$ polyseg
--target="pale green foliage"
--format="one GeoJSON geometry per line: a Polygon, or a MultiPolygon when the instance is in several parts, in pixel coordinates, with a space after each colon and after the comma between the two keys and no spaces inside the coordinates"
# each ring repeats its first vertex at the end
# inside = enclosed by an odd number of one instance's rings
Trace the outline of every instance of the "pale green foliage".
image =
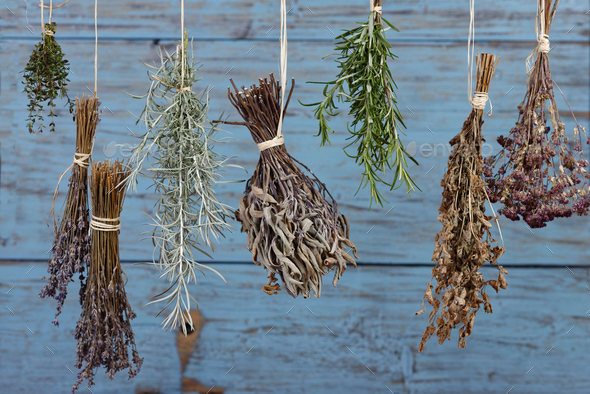
{"type": "Polygon", "coordinates": [[[347,31],[337,37],[336,50],[340,52],[340,56],[336,61],[340,70],[335,80],[328,82],[312,82],[325,85],[323,92],[324,99],[320,102],[301,105],[316,107],[313,114],[319,121],[319,133],[321,144],[330,143],[329,134],[334,132],[328,125],[329,118],[339,114],[334,99],[350,105],[349,115],[354,119],[348,127],[350,143],[345,147],[346,154],[364,168],[360,187],[370,186],[371,200],[382,206],[384,198],[376,187],[378,183],[385,184],[393,190],[406,183],[408,193],[415,188],[419,189],[406,170],[408,165],[406,157],[418,164],[405,150],[399,135],[400,126],[405,127],[401,114],[398,109],[395,91],[397,88],[386,60],[397,57],[390,50],[391,46],[386,40],[384,32],[390,29],[397,30],[392,24],[372,12],[369,16],[368,22],[360,23],[357,28],[347,31]],[[382,178],[383,171],[394,168],[395,172],[393,182],[388,182],[382,178]],[[351,147],[356,148],[356,153],[351,153],[346,150],[351,147]],[[389,26],[383,29],[382,21],[389,26]]]}
{"type": "MultiPolygon", "coordinates": [[[[151,178],[156,192],[161,196],[156,205],[152,236],[155,248],[154,254],[159,256],[157,264],[171,286],[157,297],[154,302],[168,301],[165,309],[169,306],[174,307],[162,324],[165,329],[174,328],[181,325],[186,335],[186,322],[192,326],[192,320],[189,313],[191,300],[196,301],[189,293],[188,284],[196,281],[197,270],[203,273],[206,268],[223,278],[216,270],[197,262],[193,254],[195,250],[210,257],[201,245],[213,248],[213,241],[218,240],[225,230],[232,227],[226,223],[226,217],[233,215],[232,209],[218,200],[214,190],[215,184],[220,182],[220,171],[229,166],[226,157],[213,151],[213,144],[223,142],[216,138],[219,130],[207,117],[209,102],[207,92],[198,93],[192,90],[181,90],[182,48],[178,46],[177,51],[171,54],[160,52],[161,64],[158,68],[148,65],[155,73],[147,72],[152,84],[145,95],[132,97],[146,100],[146,105],[138,121],[145,124],[147,132],[139,137],[140,141],[135,149],[131,160],[134,167],[129,178],[129,187],[135,190],[138,176],[143,175],[151,178]]],[[[197,74],[199,69],[193,59],[187,55],[185,59],[184,81],[183,86],[193,88],[198,79],[197,74]]],[[[188,44],[185,38],[185,51],[188,44]]]]}

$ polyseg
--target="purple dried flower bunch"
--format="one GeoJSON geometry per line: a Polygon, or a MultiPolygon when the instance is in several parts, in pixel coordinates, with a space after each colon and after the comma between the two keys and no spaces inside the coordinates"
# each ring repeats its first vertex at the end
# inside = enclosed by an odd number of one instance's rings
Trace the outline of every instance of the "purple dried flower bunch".
{"type": "Polygon", "coordinates": [[[102,163],[93,163],[90,188],[92,197],[91,246],[91,257],[89,266],[85,300],[80,318],[75,331],[75,337],[78,342],[76,351],[77,359],[75,366],[82,369],[78,374],[78,380],[72,388],[73,393],[84,380],[88,379],[88,386],[93,386],[95,372],[100,366],[105,366],[107,378],[112,379],[117,372],[128,368],[129,378],[133,378],[140,370],[143,361],[136,350],[134,334],[130,322],[136,316],[128,302],[124,285],[124,273],[120,264],[119,253],[118,233],[120,225],[119,218],[125,194],[125,180],[130,173],[120,161],[111,162],[107,161],[102,163]],[[129,356],[131,350],[131,361],[129,356]]]}
{"type": "MultiPolygon", "coordinates": [[[[100,116],[98,109],[100,104],[96,98],[82,95],[82,98],[76,98],[76,151],[68,184],[69,188],[64,206],[64,210],[59,225],[54,221],[55,238],[53,243],[51,259],[48,264],[49,279],[39,296],[43,298],[51,297],[58,301],[57,310],[53,323],[58,326],[58,319],[67,295],[67,287],[73,280],[74,275],[79,274],[79,279],[81,283],[80,295],[80,304],[83,304],[85,291],[84,280],[84,270],[90,260],[90,249],[87,169],[94,142],[97,124],[100,116]]],[[[56,188],[52,212],[55,207],[56,188]]]]}
{"type": "Polygon", "coordinates": [[[555,2],[551,9],[552,0],[539,0],[537,24],[543,24],[541,30],[546,36],[540,35],[534,65],[529,73],[527,89],[523,102],[518,106],[519,116],[517,123],[510,131],[508,137],[501,136],[497,139],[502,148],[501,153],[485,160],[484,174],[491,202],[500,202],[505,206],[498,212],[513,221],[523,219],[532,228],[544,227],[555,218],[587,215],[590,207],[590,175],[586,172],[589,162],[583,158],[582,143],[590,144],[585,128],[578,124],[572,111],[575,127],[572,141],[566,136],[564,124],[561,120],[555,100],[554,85],[559,88],[553,81],[550,72],[548,55],[549,45],[547,37],[559,1],[555,2]],[[496,166],[500,167],[495,174],[493,170],[496,166]],[[546,125],[550,121],[551,126],[546,125]]]}
{"type": "MultiPolygon", "coordinates": [[[[476,316],[482,304],[485,312],[492,313],[492,307],[488,296],[485,291],[488,284],[498,292],[500,288],[506,289],[507,285],[504,275],[508,273],[502,266],[498,266],[498,279],[485,281],[480,270],[486,263],[496,266],[498,258],[506,251],[491,236],[492,223],[498,218],[484,214],[487,199],[484,182],[482,178],[483,165],[482,148],[483,139],[481,131],[483,109],[473,108],[460,133],[449,142],[454,148],[449,158],[447,171],[442,180],[443,196],[438,219],[444,228],[435,237],[435,248],[432,259],[436,263],[432,271],[432,276],[437,282],[434,297],[432,293],[433,285],[428,283],[424,297],[433,308],[428,320],[429,324],[422,337],[418,351],[423,352],[426,343],[432,335],[436,335],[440,344],[450,339],[452,329],[460,326],[458,347],[466,347],[466,338],[472,333],[476,316]]],[[[497,64],[496,56],[485,53],[477,57],[477,73],[476,92],[487,94],[490,82],[497,64]]],[[[416,314],[424,314],[424,300],[422,310],[416,314]]]]}

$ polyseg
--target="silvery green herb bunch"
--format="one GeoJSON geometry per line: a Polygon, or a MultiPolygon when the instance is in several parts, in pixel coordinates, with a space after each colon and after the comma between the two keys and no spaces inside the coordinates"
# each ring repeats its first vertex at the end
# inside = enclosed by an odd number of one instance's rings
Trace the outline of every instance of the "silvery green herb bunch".
{"type": "MultiPolygon", "coordinates": [[[[247,245],[254,263],[267,269],[268,282],[262,289],[269,295],[276,294],[280,287],[276,280],[279,276],[288,294],[295,297],[301,294],[305,298],[310,297],[312,290],[316,298],[321,296],[322,277],[332,270],[336,271],[333,280],[334,287],[346,269],[348,263],[356,266],[355,260],[349,253],[356,255],[355,245],[349,240],[350,228],[347,219],[339,212],[338,205],[325,186],[308,168],[290,155],[283,144],[262,151],[254,174],[248,182],[236,216],[242,225],[242,232],[247,232],[247,245]],[[301,168],[312,175],[308,177],[301,168]]],[[[245,122],[226,122],[246,126],[257,144],[274,139],[277,134],[281,110],[281,87],[271,73],[269,81],[260,79],[259,86],[239,89],[232,83],[235,91],[227,90],[230,100],[245,122]]],[[[285,112],[294,87],[294,82],[284,108],[285,112]]]]}
{"type": "MultiPolygon", "coordinates": [[[[462,348],[466,347],[466,339],[473,331],[476,315],[482,305],[486,313],[493,313],[489,297],[485,290],[488,284],[497,291],[508,287],[504,275],[508,273],[503,267],[496,265],[499,258],[505,251],[491,236],[492,223],[497,219],[485,213],[486,195],[485,184],[482,178],[483,164],[482,150],[483,138],[481,130],[483,110],[473,108],[459,133],[449,143],[454,147],[448,161],[447,171],[442,180],[443,195],[438,218],[442,225],[442,230],[435,236],[435,248],[432,259],[435,263],[431,275],[437,281],[434,296],[432,293],[433,285],[428,283],[424,297],[433,308],[428,319],[429,324],[422,337],[418,351],[423,352],[426,343],[432,335],[436,335],[440,345],[450,338],[453,329],[460,327],[458,346],[462,348]],[[498,266],[498,280],[485,280],[480,270],[486,263],[498,266]]],[[[494,55],[485,53],[478,56],[476,92],[487,93],[497,62],[494,55]]],[[[425,313],[423,309],[416,314],[425,313]]]]}
{"type": "Polygon", "coordinates": [[[67,88],[69,69],[68,62],[64,57],[60,46],[53,35],[56,31],[56,22],[45,24],[45,28],[50,34],[42,33],[42,40],[36,45],[24,70],[24,91],[27,95],[29,100],[28,108],[29,114],[27,121],[27,127],[30,133],[34,133],[35,123],[39,123],[35,131],[43,132],[43,112],[45,104],[49,107],[50,125],[50,131],[55,131],[54,115],[55,99],[66,97],[70,113],[74,113],[74,102],[70,100],[67,94],[67,88]]]}
{"type": "Polygon", "coordinates": [[[389,186],[392,191],[405,183],[408,192],[418,187],[407,172],[407,158],[418,164],[406,151],[400,138],[401,126],[405,128],[401,114],[398,109],[395,90],[397,86],[388,65],[387,60],[396,58],[384,34],[389,29],[399,31],[378,12],[372,11],[367,22],[359,23],[360,27],[347,31],[336,37],[336,50],[342,55],[336,60],[340,71],[334,80],[326,83],[312,82],[325,84],[322,101],[303,105],[316,107],[313,114],[319,121],[320,146],[330,142],[328,134],[333,132],[328,123],[330,117],[338,115],[335,100],[350,105],[349,115],[354,119],[348,127],[350,143],[345,147],[345,153],[364,168],[360,187],[370,186],[371,200],[382,206],[384,198],[378,188],[379,183],[389,186]],[[395,169],[395,175],[391,183],[383,178],[383,172],[388,169],[395,169]],[[347,148],[356,149],[353,153],[347,148]],[[383,21],[388,25],[384,29],[383,21]]]}
{"type": "Polygon", "coordinates": [[[214,189],[221,177],[220,172],[229,165],[226,157],[213,151],[214,145],[221,142],[217,137],[219,129],[208,120],[208,93],[198,93],[192,90],[199,79],[197,65],[192,57],[181,55],[188,45],[185,38],[184,47],[178,46],[177,51],[171,54],[160,52],[161,64],[157,67],[147,65],[154,73],[148,73],[151,85],[146,95],[133,97],[147,100],[139,121],[145,125],[147,132],[142,135],[131,159],[133,166],[128,185],[135,190],[137,177],[142,173],[151,179],[160,198],[156,205],[152,237],[159,258],[157,264],[171,286],[153,302],[166,302],[172,309],[161,325],[166,329],[181,326],[185,334],[187,322],[192,328],[192,320],[189,313],[192,300],[196,301],[189,292],[188,284],[196,281],[197,270],[204,274],[204,269],[208,269],[221,276],[217,271],[197,262],[194,255],[195,250],[209,257],[200,244],[213,248],[213,241],[218,239],[230,227],[226,222],[226,217],[233,214],[230,208],[218,200],[214,189]],[[184,81],[182,82],[182,58],[185,62],[184,71],[184,81]]]}
{"type": "MultiPolygon", "coordinates": [[[[143,362],[136,350],[135,339],[130,322],[136,315],[129,304],[124,286],[126,278],[120,263],[119,254],[118,230],[92,227],[91,240],[91,257],[89,266],[86,293],[81,315],[76,327],[74,336],[77,341],[76,360],[75,368],[82,369],[78,374],[76,383],[72,388],[73,393],[84,380],[88,380],[88,388],[94,384],[94,375],[99,367],[105,367],[107,377],[112,380],[117,372],[128,368],[129,379],[137,375],[143,362]],[[131,349],[131,362],[128,356],[131,349]]],[[[92,210],[93,220],[102,223],[113,226],[119,225],[119,220],[125,195],[125,180],[128,175],[128,171],[121,161],[93,163],[92,167],[90,187],[92,198],[92,210]]]]}
{"type": "Polygon", "coordinates": [[[58,326],[58,317],[64,304],[67,293],[67,287],[75,274],[79,274],[79,278],[81,282],[80,297],[80,303],[83,304],[85,295],[84,270],[90,260],[90,249],[88,195],[87,169],[90,158],[85,156],[90,154],[93,148],[96,129],[100,119],[98,108],[100,104],[96,98],[85,96],[76,99],[76,113],[75,117],[77,126],[76,137],[76,156],[79,162],[74,162],[68,184],[68,191],[61,220],[58,226],[54,221],[55,238],[51,251],[52,255],[48,267],[49,280],[39,295],[43,298],[52,297],[58,301],[57,311],[53,323],[58,326]]]}
{"type": "MultiPolygon", "coordinates": [[[[590,209],[590,175],[587,171],[589,161],[583,158],[582,143],[590,144],[590,139],[586,134],[586,129],[578,124],[572,111],[572,117],[576,125],[571,142],[565,132],[565,126],[560,117],[555,99],[554,86],[549,67],[548,53],[538,51],[534,65],[529,74],[526,93],[523,102],[518,106],[519,112],[518,120],[507,136],[497,137],[502,150],[496,155],[487,159],[484,173],[492,202],[501,202],[504,206],[499,213],[514,221],[522,219],[532,228],[545,227],[549,221],[561,217],[569,217],[573,214],[587,216],[590,209]],[[499,167],[494,175],[494,167],[499,167]],[[548,121],[553,127],[547,126],[548,121]]],[[[559,1],[555,2],[550,13],[551,0],[545,0],[545,19],[540,22],[545,24],[545,32],[548,33],[559,1]]]]}

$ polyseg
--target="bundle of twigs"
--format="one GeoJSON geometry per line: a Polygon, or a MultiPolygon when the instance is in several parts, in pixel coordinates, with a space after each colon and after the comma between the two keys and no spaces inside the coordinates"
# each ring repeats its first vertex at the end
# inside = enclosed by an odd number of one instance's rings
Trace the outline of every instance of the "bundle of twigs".
{"type": "Polygon", "coordinates": [[[341,55],[335,60],[338,64],[339,74],[330,82],[312,82],[325,85],[322,101],[303,105],[315,107],[314,115],[319,121],[320,146],[330,142],[328,134],[334,132],[329,125],[330,118],[339,114],[335,101],[350,105],[349,115],[354,119],[348,128],[350,143],[344,148],[346,155],[354,159],[363,169],[360,188],[370,186],[370,203],[374,201],[381,207],[385,200],[378,188],[378,184],[384,184],[392,190],[406,184],[407,193],[419,188],[407,171],[408,159],[417,164],[419,163],[406,151],[401,139],[405,127],[402,116],[397,105],[397,87],[387,61],[397,58],[391,51],[391,45],[384,34],[388,30],[400,31],[382,16],[382,0],[371,0],[371,11],[366,21],[360,23],[354,29],[346,30],[338,36],[335,49],[341,55]],[[391,169],[396,170],[392,181],[384,180],[384,172],[391,169]]]}
{"type": "MultiPolygon", "coordinates": [[[[485,292],[485,287],[488,283],[497,291],[501,288],[507,288],[504,276],[507,272],[502,266],[498,266],[499,274],[498,280],[484,280],[480,269],[487,262],[494,265],[506,249],[497,245],[490,232],[493,223],[497,218],[485,214],[485,204],[487,199],[484,182],[481,177],[483,164],[482,155],[482,144],[483,140],[481,132],[483,108],[473,103],[474,107],[464,124],[461,132],[450,141],[454,148],[449,158],[447,171],[442,180],[443,196],[438,218],[443,226],[442,231],[435,236],[435,248],[432,259],[436,264],[432,271],[432,276],[437,282],[435,291],[436,297],[432,295],[433,284],[428,283],[424,298],[434,307],[429,317],[429,324],[423,335],[419,348],[422,352],[426,342],[433,334],[437,334],[440,344],[450,337],[452,329],[461,324],[459,339],[459,347],[466,347],[465,339],[472,332],[477,311],[483,302],[485,312],[491,313],[492,309],[488,296],[485,292]],[[437,296],[443,292],[442,305],[437,296]]],[[[486,96],[497,62],[494,55],[485,53],[478,56],[476,92],[486,96]]],[[[423,308],[418,314],[424,313],[424,301],[423,308]]]]}
{"type": "MultiPolygon", "coordinates": [[[[347,262],[356,266],[355,260],[349,254],[351,249],[356,258],[356,248],[349,238],[349,225],[344,215],[339,212],[337,204],[324,185],[308,168],[290,155],[283,144],[264,148],[259,145],[260,156],[255,172],[247,183],[244,197],[240,201],[236,215],[242,226],[242,231],[247,233],[247,243],[254,262],[268,270],[268,284],[262,288],[267,294],[275,294],[280,288],[275,275],[279,276],[288,293],[294,297],[301,293],[304,298],[310,297],[312,290],[316,298],[320,296],[323,276],[330,270],[335,269],[334,287],[347,267],[347,262]],[[299,167],[308,171],[312,177],[307,176],[299,167]],[[344,251],[344,246],[350,247],[349,251],[344,251]]],[[[281,115],[281,86],[270,73],[270,79],[259,79],[260,85],[239,90],[231,80],[235,93],[228,88],[229,99],[246,122],[226,122],[247,126],[255,142],[261,144],[275,139],[281,115]]],[[[294,86],[294,81],[284,107],[286,111],[294,86]]]]}
{"type": "Polygon", "coordinates": [[[91,226],[92,230],[91,258],[88,275],[86,293],[82,313],[76,327],[75,337],[78,342],[76,353],[77,357],[76,368],[83,368],[78,374],[77,382],[72,388],[73,393],[84,380],[88,379],[88,386],[93,386],[95,372],[101,366],[106,367],[107,378],[113,379],[116,372],[129,368],[129,378],[134,377],[139,371],[143,361],[138,355],[130,322],[136,316],[128,302],[124,286],[125,280],[119,257],[118,233],[120,228],[120,215],[125,194],[125,179],[129,174],[120,161],[112,163],[107,161],[103,163],[93,163],[91,176],[92,214],[91,226]],[[129,359],[129,348],[132,352],[132,363],[129,359]]]}
{"type": "Polygon", "coordinates": [[[586,173],[589,162],[583,158],[582,142],[590,143],[585,128],[578,124],[572,111],[575,125],[572,144],[573,150],[565,131],[565,124],[561,121],[555,99],[554,85],[559,89],[553,80],[550,72],[548,53],[550,49],[548,35],[559,1],[555,1],[551,8],[552,0],[538,0],[537,28],[539,44],[528,59],[536,57],[534,65],[529,71],[527,89],[523,102],[518,106],[519,116],[517,123],[511,130],[508,137],[501,136],[497,139],[502,148],[500,153],[487,159],[484,171],[491,201],[499,201],[505,206],[498,212],[512,220],[518,220],[522,217],[531,228],[545,227],[549,221],[561,217],[569,217],[573,214],[588,215],[590,208],[590,174],[586,173]],[[492,173],[495,166],[499,166],[496,174],[492,173]],[[549,120],[554,128],[547,126],[549,120]]]}
{"type": "Polygon", "coordinates": [[[131,160],[133,166],[129,178],[129,188],[135,190],[138,176],[143,175],[149,177],[159,195],[153,225],[152,239],[159,259],[153,263],[159,266],[170,287],[152,302],[167,302],[164,310],[171,306],[171,311],[161,325],[166,329],[180,327],[186,335],[187,327],[192,327],[191,304],[195,299],[189,292],[188,287],[191,282],[197,283],[197,273],[209,270],[224,278],[215,270],[195,260],[194,251],[210,257],[203,246],[214,248],[213,241],[219,239],[230,226],[226,221],[226,216],[233,216],[232,209],[218,200],[215,189],[220,180],[222,171],[231,164],[226,163],[227,158],[214,150],[216,144],[223,142],[217,135],[221,130],[208,119],[209,101],[207,91],[192,90],[200,79],[198,74],[199,68],[193,57],[186,53],[189,40],[186,36],[173,54],[160,52],[161,63],[158,67],[148,65],[154,72],[149,74],[151,84],[147,94],[134,98],[145,99],[145,107],[138,121],[143,123],[146,129],[134,151],[131,160]]]}
{"type": "MultiPolygon", "coordinates": [[[[69,180],[69,188],[65,203],[64,211],[58,227],[54,219],[54,227],[55,237],[51,251],[52,255],[48,267],[49,281],[40,293],[41,298],[52,297],[58,301],[57,312],[53,323],[58,326],[58,318],[67,295],[67,287],[74,275],[78,273],[82,285],[80,291],[80,303],[83,304],[85,291],[84,284],[84,267],[88,265],[90,258],[90,245],[88,211],[88,193],[87,170],[94,142],[96,130],[100,115],[98,110],[99,104],[97,98],[84,96],[76,99],[76,150],[73,163],[62,176],[63,177],[71,167],[72,171],[69,180]]],[[[52,212],[55,207],[55,200],[59,186],[59,182],[55,192],[52,212]]]]}

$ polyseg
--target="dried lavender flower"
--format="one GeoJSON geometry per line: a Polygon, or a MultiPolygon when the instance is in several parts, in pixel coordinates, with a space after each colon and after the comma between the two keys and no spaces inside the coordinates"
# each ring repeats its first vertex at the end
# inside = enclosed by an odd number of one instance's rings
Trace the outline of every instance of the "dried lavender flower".
{"type": "MultiPolygon", "coordinates": [[[[283,144],[262,150],[255,172],[247,183],[244,195],[240,202],[236,217],[242,224],[242,232],[247,232],[247,244],[255,264],[261,265],[267,270],[268,282],[262,289],[268,294],[276,294],[281,285],[276,283],[278,274],[289,295],[296,297],[301,293],[304,298],[310,297],[313,290],[315,297],[320,297],[323,276],[331,270],[335,270],[334,287],[347,267],[347,262],[357,266],[355,261],[345,250],[346,246],[350,248],[356,258],[356,248],[349,238],[349,225],[344,215],[340,213],[337,204],[324,185],[309,169],[290,155],[283,144]],[[307,176],[300,167],[308,171],[312,177],[307,176]]],[[[281,86],[270,73],[270,81],[259,79],[259,85],[239,90],[231,80],[235,93],[228,88],[228,97],[245,122],[225,122],[227,123],[247,126],[254,140],[258,144],[276,138],[281,110],[281,86]]],[[[285,112],[294,87],[294,82],[284,107],[285,112]]]]}
{"type": "MultiPolygon", "coordinates": [[[[424,296],[433,309],[428,320],[429,324],[422,337],[418,351],[423,351],[426,343],[433,334],[437,335],[440,344],[450,338],[452,329],[461,324],[458,347],[466,347],[465,340],[472,332],[477,311],[483,302],[484,312],[491,313],[492,308],[485,290],[487,283],[497,291],[507,288],[506,281],[504,276],[507,272],[502,266],[498,266],[499,274],[498,280],[485,281],[480,269],[488,262],[494,266],[506,249],[497,245],[491,234],[492,222],[498,219],[485,214],[486,192],[482,177],[483,160],[481,151],[483,140],[481,132],[483,110],[473,108],[460,133],[449,142],[454,148],[449,158],[447,171],[441,182],[443,189],[443,196],[438,219],[444,227],[435,237],[435,248],[432,259],[436,263],[432,271],[432,276],[437,282],[434,297],[432,293],[433,285],[429,282],[424,296]],[[438,297],[442,292],[442,306],[438,297]]],[[[478,56],[476,92],[487,93],[497,62],[494,55],[485,53],[478,56]]],[[[424,314],[424,300],[421,311],[416,314],[424,314]]]]}
{"type": "Polygon", "coordinates": [[[163,311],[172,305],[172,309],[161,325],[166,329],[173,329],[180,325],[186,335],[187,324],[192,327],[192,319],[190,314],[191,300],[197,302],[189,292],[188,285],[192,282],[196,283],[196,273],[209,269],[224,279],[217,271],[194,260],[194,250],[210,257],[200,242],[213,249],[214,244],[230,227],[225,218],[233,215],[231,208],[218,200],[214,188],[221,178],[220,172],[233,165],[227,163],[227,158],[213,150],[215,145],[224,142],[216,136],[220,130],[208,120],[209,99],[207,92],[199,93],[192,90],[200,79],[198,75],[199,67],[192,56],[183,55],[187,48],[188,40],[185,36],[184,46],[178,46],[177,51],[171,54],[160,52],[161,63],[159,67],[149,66],[155,73],[149,75],[151,85],[146,95],[133,97],[146,100],[145,107],[138,122],[143,122],[147,130],[140,138],[131,158],[133,168],[129,177],[129,188],[135,191],[138,175],[148,176],[153,182],[156,192],[160,194],[153,223],[154,228],[152,237],[159,260],[155,263],[171,286],[163,293],[155,296],[155,302],[167,302],[163,311]]]}
{"type": "Polygon", "coordinates": [[[143,362],[136,351],[135,338],[129,321],[136,317],[128,302],[123,279],[124,273],[120,264],[118,235],[119,219],[125,194],[125,180],[130,174],[120,161],[113,162],[93,163],[91,177],[92,211],[92,239],[91,254],[85,298],[81,315],[75,330],[75,337],[77,341],[76,368],[82,369],[78,374],[76,383],[72,388],[73,393],[84,380],[88,380],[88,388],[94,384],[94,376],[97,369],[103,365],[106,369],[106,374],[109,379],[113,379],[116,372],[129,368],[128,374],[130,379],[137,375],[143,362]],[[131,362],[128,356],[131,349],[131,362]]]}
{"type": "MultiPolygon", "coordinates": [[[[560,217],[569,217],[573,214],[587,216],[590,209],[590,175],[587,171],[589,163],[583,156],[582,143],[590,144],[585,128],[578,124],[572,111],[575,126],[572,141],[565,134],[565,125],[561,120],[555,100],[554,85],[559,89],[551,77],[548,55],[549,45],[548,38],[540,34],[539,39],[540,43],[536,50],[536,60],[529,74],[526,93],[523,102],[518,106],[519,116],[517,123],[510,131],[508,137],[503,136],[497,137],[502,149],[497,155],[486,159],[484,170],[490,198],[492,202],[500,202],[505,206],[498,212],[513,221],[522,219],[532,228],[545,227],[548,222],[560,217]],[[553,128],[546,125],[549,120],[553,128]],[[494,167],[499,167],[495,174],[494,167]]],[[[555,2],[551,8],[552,0],[538,0],[538,13],[537,24],[540,24],[541,31],[548,35],[559,1],[555,2]]]]}
{"type": "MultiPolygon", "coordinates": [[[[51,251],[51,258],[48,264],[49,281],[39,295],[43,298],[52,297],[58,301],[57,311],[53,323],[58,326],[58,318],[66,298],[68,284],[73,281],[72,277],[78,273],[82,286],[80,293],[80,303],[83,304],[84,298],[84,270],[90,259],[90,249],[87,168],[94,141],[97,125],[100,115],[98,110],[99,104],[98,99],[82,95],[82,98],[76,98],[76,151],[74,157],[74,162],[71,167],[72,171],[68,184],[69,189],[60,223],[53,222],[55,237],[51,251]]],[[[55,207],[55,200],[59,186],[59,182],[54,197],[52,212],[55,207]]],[[[68,169],[62,176],[67,173],[68,169]]]]}

